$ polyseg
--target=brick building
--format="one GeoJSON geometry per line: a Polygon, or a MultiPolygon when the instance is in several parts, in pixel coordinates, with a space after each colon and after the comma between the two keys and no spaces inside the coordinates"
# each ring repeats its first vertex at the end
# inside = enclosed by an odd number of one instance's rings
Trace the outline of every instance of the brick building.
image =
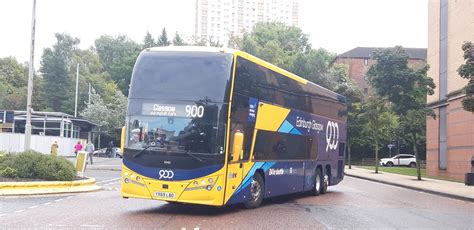
{"type": "MultiPolygon", "coordinates": [[[[353,79],[359,87],[366,98],[373,91],[368,83],[366,78],[366,74],[370,67],[375,61],[371,57],[374,52],[379,49],[386,49],[388,48],[366,47],[358,47],[337,56],[336,59],[336,63],[340,63],[347,64],[349,68],[349,77],[353,79]]],[[[409,57],[409,65],[412,66],[425,62],[426,58],[426,49],[420,48],[404,48],[409,57]]]]}
{"type": "Polygon", "coordinates": [[[427,61],[431,68],[428,72],[428,76],[432,78],[436,84],[435,94],[427,97],[427,102],[437,115],[436,119],[427,118],[427,175],[432,176],[440,176],[462,181],[465,173],[471,170],[470,160],[474,155],[474,113],[468,112],[462,108],[461,101],[464,96],[461,89],[467,84],[467,80],[458,76],[457,70],[464,61],[461,46],[464,41],[474,41],[474,0],[459,0],[455,1],[441,0],[429,0],[428,23],[428,46],[427,61]]]}

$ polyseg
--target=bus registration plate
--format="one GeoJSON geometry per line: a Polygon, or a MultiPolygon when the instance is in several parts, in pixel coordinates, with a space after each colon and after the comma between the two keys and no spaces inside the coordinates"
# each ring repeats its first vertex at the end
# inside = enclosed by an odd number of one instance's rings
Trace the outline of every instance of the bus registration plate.
{"type": "Polygon", "coordinates": [[[166,192],[156,191],[155,194],[156,197],[158,197],[170,199],[174,199],[176,198],[176,194],[174,193],[166,192]]]}

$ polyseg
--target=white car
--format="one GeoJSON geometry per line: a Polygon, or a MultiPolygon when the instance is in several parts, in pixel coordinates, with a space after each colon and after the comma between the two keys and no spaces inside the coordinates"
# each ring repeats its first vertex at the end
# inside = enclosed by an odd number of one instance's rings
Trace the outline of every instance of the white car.
{"type": "MultiPolygon", "coordinates": [[[[94,156],[101,157],[108,157],[112,156],[110,154],[106,154],[106,149],[108,148],[103,148],[101,149],[95,150],[93,153],[94,156]]],[[[116,157],[121,158],[122,158],[122,156],[121,149],[117,147],[114,147],[114,149],[116,152],[116,157]]]]}
{"type": "Polygon", "coordinates": [[[408,154],[399,154],[389,158],[382,158],[380,161],[380,165],[385,166],[391,167],[394,166],[405,166],[416,167],[416,158],[414,155],[408,154]]]}

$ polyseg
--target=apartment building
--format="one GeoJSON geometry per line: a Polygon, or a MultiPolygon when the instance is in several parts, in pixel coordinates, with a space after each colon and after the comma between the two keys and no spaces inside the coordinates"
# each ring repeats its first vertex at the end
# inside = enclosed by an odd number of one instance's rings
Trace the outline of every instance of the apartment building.
{"type": "Polygon", "coordinates": [[[282,22],[288,25],[298,26],[298,0],[196,0],[195,13],[195,36],[199,39],[217,41],[226,46],[229,40],[232,35],[237,36],[241,36],[246,32],[250,32],[257,22],[271,22],[275,21],[282,22]]]}
{"type": "Polygon", "coordinates": [[[427,60],[430,67],[428,74],[436,84],[435,94],[427,97],[427,101],[429,105],[437,115],[437,119],[427,118],[427,175],[432,176],[440,176],[462,181],[466,172],[471,172],[471,159],[474,155],[474,113],[465,111],[462,107],[461,102],[464,96],[462,89],[467,84],[467,80],[460,77],[457,72],[460,65],[464,63],[462,45],[466,41],[474,41],[474,0],[430,0],[428,15],[428,43],[427,60]]]}

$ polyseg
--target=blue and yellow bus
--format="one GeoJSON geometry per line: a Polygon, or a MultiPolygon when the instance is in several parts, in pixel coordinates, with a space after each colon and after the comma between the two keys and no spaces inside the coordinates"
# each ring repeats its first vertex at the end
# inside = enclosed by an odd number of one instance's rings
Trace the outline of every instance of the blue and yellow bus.
{"type": "Polygon", "coordinates": [[[249,208],[259,207],[263,199],[293,193],[309,192],[315,195],[324,194],[329,186],[338,184],[343,178],[346,135],[346,108],[345,97],[331,91],[244,52],[221,48],[191,47],[146,48],[139,56],[134,67],[129,94],[122,171],[122,197],[127,198],[140,198],[216,206],[242,203],[249,208]]]}

